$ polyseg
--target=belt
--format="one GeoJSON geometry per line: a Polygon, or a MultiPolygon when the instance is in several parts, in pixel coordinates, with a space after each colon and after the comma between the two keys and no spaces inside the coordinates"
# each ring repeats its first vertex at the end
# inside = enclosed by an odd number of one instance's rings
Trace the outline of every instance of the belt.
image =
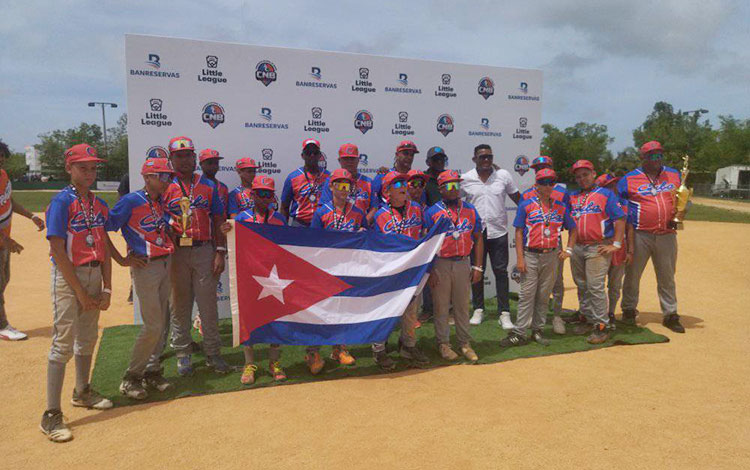
{"type": "Polygon", "coordinates": [[[600,245],[604,244],[604,245],[613,243],[611,238],[607,238],[602,240],[590,241],[582,242],[576,241],[576,244],[589,246],[590,245],[600,245]]]}
{"type": "Polygon", "coordinates": [[[545,249],[529,247],[523,247],[524,251],[530,252],[533,253],[544,254],[556,251],[558,249],[556,248],[551,248],[545,249]]]}
{"type": "Polygon", "coordinates": [[[97,260],[81,264],[76,267],[99,267],[101,264],[101,262],[97,260]]]}
{"type": "Polygon", "coordinates": [[[467,256],[461,256],[445,257],[441,257],[439,256],[440,259],[445,260],[456,261],[460,261],[465,259],[469,257],[467,256]]]}
{"type": "MultiPolygon", "coordinates": [[[[178,241],[176,245],[180,248],[196,248],[211,243],[211,241],[203,241],[193,240],[191,246],[179,246],[179,241],[178,241]]],[[[179,236],[178,239],[179,240],[179,236]]]]}

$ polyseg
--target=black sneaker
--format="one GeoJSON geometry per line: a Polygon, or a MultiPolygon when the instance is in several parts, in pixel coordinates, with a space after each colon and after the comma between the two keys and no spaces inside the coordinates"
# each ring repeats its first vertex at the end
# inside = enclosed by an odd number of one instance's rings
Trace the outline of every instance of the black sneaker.
{"type": "Polygon", "coordinates": [[[504,348],[516,346],[522,346],[528,344],[528,340],[525,337],[512,332],[500,341],[500,346],[504,348]]]}
{"type": "Polygon", "coordinates": [[[550,341],[544,338],[541,331],[541,330],[536,329],[538,330],[532,330],[532,334],[531,337],[534,341],[543,346],[548,346],[550,343],[550,341]]]}
{"type": "Polygon", "coordinates": [[[396,367],[396,363],[388,355],[386,351],[378,351],[374,353],[374,358],[377,365],[383,370],[392,370],[396,367]]]}
{"type": "Polygon", "coordinates": [[[603,343],[609,339],[609,332],[606,325],[600,323],[594,326],[593,331],[587,338],[587,342],[590,344],[599,344],[603,343]]]}
{"type": "Polygon", "coordinates": [[[217,374],[226,374],[230,372],[231,368],[220,354],[213,356],[206,356],[206,365],[214,370],[217,374]]]}
{"type": "Polygon", "coordinates": [[[113,407],[112,401],[104,397],[91,388],[90,384],[85,387],[84,391],[78,392],[74,387],[71,403],[73,406],[80,407],[84,407],[90,409],[102,410],[109,409],[113,407]]]}
{"type": "Polygon", "coordinates": [[[583,335],[588,333],[592,330],[593,326],[589,323],[586,322],[579,324],[574,327],[573,332],[576,335],[583,335]]]}
{"type": "Polygon", "coordinates": [[[70,441],[73,437],[72,432],[64,422],[61,410],[57,409],[52,409],[44,412],[41,420],[40,429],[51,441],[60,443],[70,441]]]}
{"type": "Polygon", "coordinates": [[[608,314],[609,318],[609,328],[611,331],[615,331],[616,330],[615,315],[614,313],[610,313],[608,314]]]}
{"type": "Polygon", "coordinates": [[[401,345],[399,350],[399,354],[402,358],[411,360],[414,363],[418,365],[426,365],[430,362],[427,356],[420,350],[416,347],[410,347],[401,345]]]}
{"type": "Polygon", "coordinates": [[[665,316],[663,320],[663,325],[668,328],[674,332],[679,333],[685,333],[685,327],[680,323],[679,318],[680,318],[678,314],[675,313],[665,316]]]}
{"type": "Polygon", "coordinates": [[[149,396],[142,383],[142,378],[127,374],[126,374],[119,387],[120,393],[132,399],[139,400],[144,400],[149,396]]]}
{"type": "Polygon", "coordinates": [[[626,324],[629,325],[636,325],[637,310],[623,310],[622,317],[621,321],[626,324]]]}
{"type": "Polygon", "coordinates": [[[572,315],[565,317],[563,317],[564,322],[570,324],[586,323],[586,319],[584,315],[577,311],[572,315]]]}
{"type": "Polygon", "coordinates": [[[163,392],[173,387],[173,384],[164,378],[161,372],[156,371],[154,372],[145,372],[142,382],[142,387],[154,389],[160,392],[163,392]]]}

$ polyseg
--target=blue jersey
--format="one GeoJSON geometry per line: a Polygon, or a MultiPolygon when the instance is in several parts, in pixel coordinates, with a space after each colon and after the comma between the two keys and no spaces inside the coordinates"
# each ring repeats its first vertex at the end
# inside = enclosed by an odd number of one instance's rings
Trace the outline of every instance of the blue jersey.
{"type": "Polygon", "coordinates": [[[128,251],[144,257],[156,257],[170,254],[175,250],[171,240],[165,233],[169,218],[163,209],[161,198],[149,204],[148,197],[143,189],[128,194],[121,198],[110,211],[106,227],[107,231],[115,231],[120,230],[128,246],[128,251]]]}
{"type": "Polygon", "coordinates": [[[362,227],[367,228],[366,213],[349,202],[347,202],[347,206],[343,213],[335,211],[333,203],[327,203],[321,206],[315,211],[310,227],[313,228],[321,228],[331,230],[354,232],[358,231],[362,227]]]}
{"type": "Polygon", "coordinates": [[[252,209],[248,209],[238,214],[235,218],[236,221],[243,221],[263,224],[264,223],[272,225],[287,225],[286,219],[278,212],[270,208],[265,218],[261,215],[255,213],[255,208],[252,209]]]}

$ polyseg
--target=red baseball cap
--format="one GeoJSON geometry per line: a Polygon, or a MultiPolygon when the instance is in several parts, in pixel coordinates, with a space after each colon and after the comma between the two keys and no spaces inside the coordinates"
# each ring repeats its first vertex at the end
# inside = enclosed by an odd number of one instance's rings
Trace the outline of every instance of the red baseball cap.
{"type": "Polygon", "coordinates": [[[649,153],[656,151],[664,152],[660,142],[656,141],[650,141],[643,144],[640,149],[640,156],[644,156],[649,153]]]}
{"type": "Polygon", "coordinates": [[[413,150],[415,154],[416,153],[420,153],[419,152],[416,145],[413,141],[407,140],[402,140],[398,145],[396,151],[398,152],[404,150],[413,150]]]}
{"type": "Polygon", "coordinates": [[[339,157],[350,157],[359,158],[359,151],[357,146],[353,144],[348,143],[340,146],[339,151],[339,157]]]}
{"type": "Polygon", "coordinates": [[[275,184],[274,179],[266,175],[256,175],[253,181],[252,186],[252,190],[263,189],[267,189],[275,192],[275,184]]]}
{"type": "Polygon", "coordinates": [[[407,174],[407,180],[411,180],[415,178],[422,178],[426,183],[429,179],[429,176],[420,170],[416,169],[411,169],[407,174]]]}
{"type": "Polygon", "coordinates": [[[616,184],[620,178],[610,173],[605,173],[596,178],[595,184],[600,187],[605,187],[611,184],[616,184]]]}
{"type": "Polygon", "coordinates": [[[333,171],[329,178],[329,185],[335,181],[340,180],[347,180],[351,182],[353,178],[350,172],[344,169],[339,168],[333,171]]]}
{"type": "Polygon", "coordinates": [[[547,165],[551,167],[553,166],[553,162],[550,156],[539,156],[533,160],[530,166],[533,169],[537,169],[538,166],[547,165]]]}
{"type": "Polygon", "coordinates": [[[557,175],[555,171],[553,169],[549,168],[545,168],[536,172],[535,179],[537,181],[544,179],[548,179],[553,178],[551,179],[557,180],[557,175]]]}
{"type": "Polygon", "coordinates": [[[390,171],[383,177],[382,182],[382,188],[385,189],[389,188],[391,184],[392,184],[396,181],[407,181],[407,175],[396,171],[390,171]]]}
{"type": "Polygon", "coordinates": [[[237,170],[245,168],[260,168],[260,167],[253,158],[245,157],[245,158],[241,158],[236,161],[236,168],[237,170]]]}
{"type": "Polygon", "coordinates": [[[438,175],[437,181],[439,186],[449,182],[458,181],[462,181],[461,174],[454,170],[445,170],[438,175]]]}
{"type": "Polygon", "coordinates": [[[105,160],[98,157],[97,150],[89,144],[84,143],[75,145],[64,152],[66,164],[71,163],[87,162],[91,161],[98,162],[104,162],[105,160]]]}
{"type": "Polygon", "coordinates": [[[195,148],[192,139],[184,136],[178,136],[180,137],[175,137],[170,140],[168,147],[170,154],[177,151],[184,150],[195,150],[195,148]]]}
{"type": "Polygon", "coordinates": [[[593,163],[587,160],[582,159],[577,161],[573,164],[573,165],[571,169],[572,173],[579,169],[584,168],[591,169],[589,170],[595,171],[595,169],[593,163]]]}
{"type": "Polygon", "coordinates": [[[224,158],[220,156],[218,151],[208,148],[210,149],[205,149],[200,152],[199,157],[199,162],[202,162],[206,160],[213,159],[222,159],[224,158]]]}
{"type": "Polygon", "coordinates": [[[310,138],[303,140],[302,144],[302,148],[303,150],[309,145],[314,145],[319,149],[321,148],[320,143],[318,140],[310,138]]]}
{"type": "Polygon", "coordinates": [[[145,161],[142,167],[141,174],[144,175],[148,174],[165,173],[174,173],[173,168],[169,159],[165,158],[150,158],[145,161]]]}

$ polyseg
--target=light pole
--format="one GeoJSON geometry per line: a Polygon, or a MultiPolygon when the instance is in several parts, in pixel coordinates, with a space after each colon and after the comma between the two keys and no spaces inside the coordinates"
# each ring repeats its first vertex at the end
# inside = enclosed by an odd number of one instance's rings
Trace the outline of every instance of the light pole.
{"type": "Polygon", "coordinates": [[[117,103],[101,102],[89,102],[88,105],[90,107],[94,107],[100,104],[102,112],[103,127],[104,149],[104,156],[107,157],[107,142],[105,110],[105,106],[109,106],[112,108],[117,108],[117,103]]]}

